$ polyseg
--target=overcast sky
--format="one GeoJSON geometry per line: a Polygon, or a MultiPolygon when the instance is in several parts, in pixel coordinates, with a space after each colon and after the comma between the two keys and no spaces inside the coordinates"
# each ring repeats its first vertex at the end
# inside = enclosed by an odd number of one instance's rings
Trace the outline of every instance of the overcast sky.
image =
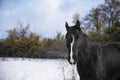
{"type": "Polygon", "coordinates": [[[66,33],[65,26],[64,28],[65,21],[68,21],[69,24],[72,25],[72,18],[75,13],[77,13],[81,16],[79,17],[84,17],[91,9],[96,7],[100,4],[103,4],[104,2],[104,0],[0,0],[0,39],[3,38],[5,38],[7,35],[6,31],[15,27],[18,22],[22,22],[24,24],[30,24],[30,30],[35,33],[43,37],[55,37],[56,33],[58,32],[62,32],[64,34],[66,33]]]}

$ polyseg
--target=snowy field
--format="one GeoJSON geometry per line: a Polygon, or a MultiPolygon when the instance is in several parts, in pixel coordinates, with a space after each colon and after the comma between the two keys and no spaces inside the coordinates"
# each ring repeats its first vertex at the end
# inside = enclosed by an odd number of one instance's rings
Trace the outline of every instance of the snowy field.
{"type": "Polygon", "coordinates": [[[79,79],[76,69],[76,65],[70,65],[67,60],[63,59],[33,59],[29,58],[25,59],[21,58],[5,58],[7,59],[0,58],[0,80],[77,80],[79,79]]]}

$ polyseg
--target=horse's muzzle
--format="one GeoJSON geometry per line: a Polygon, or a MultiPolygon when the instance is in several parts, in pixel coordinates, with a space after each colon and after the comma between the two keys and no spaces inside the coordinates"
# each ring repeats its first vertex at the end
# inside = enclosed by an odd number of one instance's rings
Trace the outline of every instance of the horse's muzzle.
{"type": "Polygon", "coordinates": [[[75,60],[71,61],[69,57],[68,59],[68,61],[71,65],[75,65],[77,61],[75,60]]]}

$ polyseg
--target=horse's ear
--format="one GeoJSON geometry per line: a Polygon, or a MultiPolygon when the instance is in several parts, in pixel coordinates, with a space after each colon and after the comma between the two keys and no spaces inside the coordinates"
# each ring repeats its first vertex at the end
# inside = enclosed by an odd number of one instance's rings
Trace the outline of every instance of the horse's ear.
{"type": "Polygon", "coordinates": [[[67,22],[66,21],[65,25],[67,32],[69,30],[69,26],[67,22]]]}
{"type": "Polygon", "coordinates": [[[80,26],[80,21],[78,19],[76,22],[75,28],[79,30],[80,31],[81,31],[80,26]]]}

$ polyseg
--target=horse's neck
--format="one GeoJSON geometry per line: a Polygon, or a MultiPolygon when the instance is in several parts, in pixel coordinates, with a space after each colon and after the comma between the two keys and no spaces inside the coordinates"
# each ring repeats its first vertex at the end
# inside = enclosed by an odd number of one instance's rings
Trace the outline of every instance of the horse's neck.
{"type": "Polygon", "coordinates": [[[78,47],[79,45],[78,50],[79,50],[78,55],[80,58],[81,60],[82,58],[82,62],[84,60],[85,61],[89,59],[91,55],[90,54],[92,44],[93,46],[93,41],[89,39],[90,38],[85,35],[85,34],[81,34],[78,42],[78,47]]]}

